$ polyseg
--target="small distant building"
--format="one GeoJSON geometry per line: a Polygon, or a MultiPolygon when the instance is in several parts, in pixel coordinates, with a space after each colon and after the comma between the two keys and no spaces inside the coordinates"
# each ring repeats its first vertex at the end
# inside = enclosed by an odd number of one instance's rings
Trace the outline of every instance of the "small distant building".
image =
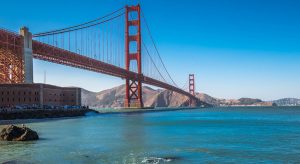
{"type": "Polygon", "coordinates": [[[14,106],[21,105],[36,105],[42,107],[45,105],[54,106],[62,106],[66,105],[73,106],[81,106],[81,88],[65,87],[60,87],[51,85],[43,84],[0,84],[0,107],[14,106]]]}

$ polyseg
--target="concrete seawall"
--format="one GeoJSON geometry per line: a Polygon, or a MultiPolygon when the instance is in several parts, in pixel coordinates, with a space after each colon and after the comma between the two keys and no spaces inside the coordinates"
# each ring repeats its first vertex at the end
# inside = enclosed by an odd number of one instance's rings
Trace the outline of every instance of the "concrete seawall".
{"type": "Polygon", "coordinates": [[[98,113],[99,112],[89,109],[73,109],[64,110],[58,109],[56,110],[35,110],[21,111],[3,112],[0,113],[0,120],[7,120],[26,119],[36,119],[53,118],[72,117],[86,116],[84,115],[89,112],[94,112],[98,113]]]}

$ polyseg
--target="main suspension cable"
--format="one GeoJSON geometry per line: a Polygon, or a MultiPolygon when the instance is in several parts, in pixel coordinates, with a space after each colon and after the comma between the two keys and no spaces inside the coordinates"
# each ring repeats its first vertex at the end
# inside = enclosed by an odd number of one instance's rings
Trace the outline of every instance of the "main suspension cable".
{"type": "Polygon", "coordinates": [[[141,9],[142,17],[145,21],[145,24],[149,35],[154,46],[156,51],[163,66],[167,74],[175,86],[178,87],[177,85],[170,75],[170,74],[166,68],[166,67],[162,59],[157,47],[155,43],[149,27],[145,17],[142,10],[141,9]]]}
{"type": "MultiPolygon", "coordinates": [[[[50,35],[54,33],[55,35],[58,32],[67,31],[71,29],[87,25],[98,21],[103,19],[107,17],[109,17],[120,11],[124,9],[124,7],[123,7],[119,9],[106,15],[99,18],[95,19],[91,21],[86,22],[81,24],[69,27],[56,30],[45,32],[38,33],[33,35],[33,37],[43,36],[50,35]]],[[[123,15],[124,13],[123,14],[119,14],[119,15],[123,15]]],[[[89,25],[88,27],[90,27],[89,25]]]]}
{"type": "Polygon", "coordinates": [[[54,33],[40,34],[36,34],[32,36],[34,37],[39,37],[51,35],[60,34],[68,32],[70,32],[83,29],[87,28],[101,24],[102,24],[115,19],[124,15],[126,13],[122,13],[118,15],[103,21],[96,23],[86,26],[73,29],[69,30],[62,31],[52,32],[54,33]]]}

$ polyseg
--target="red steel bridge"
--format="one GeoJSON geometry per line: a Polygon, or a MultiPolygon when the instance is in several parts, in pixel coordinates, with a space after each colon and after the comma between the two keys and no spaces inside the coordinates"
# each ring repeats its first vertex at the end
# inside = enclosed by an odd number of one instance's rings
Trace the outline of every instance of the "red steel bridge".
{"type": "Polygon", "coordinates": [[[194,75],[189,75],[189,87],[188,91],[177,86],[167,70],[153,39],[146,20],[139,5],[135,6],[128,6],[124,7],[97,19],[70,27],[39,33],[31,34],[26,27],[21,28],[19,35],[0,28],[0,83],[33,83],[33,75],[32,62],[33,58],[46,61],[101,73],[121,78],[126,80],[126,93],[124,103],[125,107],[143,107],[142,92],[142,83],[152,85],[179,93],[188,97],[191,105],[200,102],[195,96],[194,75]]]}

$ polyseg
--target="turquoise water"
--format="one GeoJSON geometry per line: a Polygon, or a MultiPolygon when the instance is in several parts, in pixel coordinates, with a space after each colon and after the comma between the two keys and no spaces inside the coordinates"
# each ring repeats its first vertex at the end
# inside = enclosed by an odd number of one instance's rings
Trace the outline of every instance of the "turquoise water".
{"type": "Polygon", "coordinates": [[[225,163],[300,163],[300,107],[276,108],[217,108],[182,111],[149,113],[139,114],[123,114],[101,115],[72,119],[51,121],[27,124],[30,127],[39,132],[41,140],[33,142],[18,143],[14,142],[0,142],[0,163],[10,161],[18,161],[22,163],[115,163],[225,163]]]}

